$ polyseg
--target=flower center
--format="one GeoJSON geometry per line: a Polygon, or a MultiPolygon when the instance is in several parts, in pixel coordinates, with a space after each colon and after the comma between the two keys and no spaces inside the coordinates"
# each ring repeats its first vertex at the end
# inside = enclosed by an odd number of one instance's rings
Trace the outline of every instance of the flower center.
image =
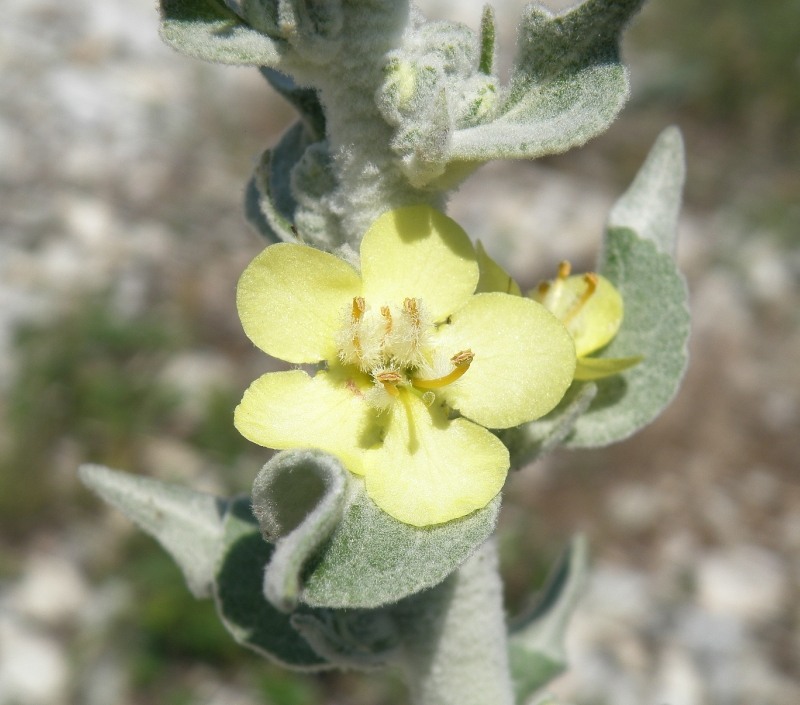
{"type": "Polygon", "coordinates": [[[447,358],[435,345],[435,325],[419,298],[406,298],[400,306],[371,307],[363,297],[355,297],[345,313],[344,322],[336,336],[339,360],[344,364],[354,366],[371,377],[375,386],[366,394],[367,402],[378,408],[385,408],[400,395],[400,389],[414,388],[423,392],[423,399],[430,403],[434,398],[434,391],[457,381],[468,369],[474,357],[470,350],[459,351],[447,358]]]}

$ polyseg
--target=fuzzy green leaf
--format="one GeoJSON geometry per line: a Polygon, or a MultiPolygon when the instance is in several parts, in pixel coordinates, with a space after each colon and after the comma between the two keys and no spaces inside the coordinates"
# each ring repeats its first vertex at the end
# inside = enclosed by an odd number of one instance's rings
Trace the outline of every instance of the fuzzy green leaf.
{"type": "Polygon", "coordinates": [[[314,88],[299,87],[292,78],[283,73],[267,67],[261,67],[260,72],[274,89],[286,99],[298,112],[313,142],[325,138],[326,124],[323,109],[319,101],[318,93],[314,88]]]}
{"type": "MultiPolygon", "coordinates": [[[[590,447],[604,445],[627,437],[653,420],[674,397],[687,366],[687,343],[690,330],[686,284],[672,257],[685,168],[680,133],[672,127],[660,136],[632,185],[612,210],[597,270],[614,284],[621,294],[625,308],[624,318],[618,336],[601,352],[604,358],[642,356],[643,360],[635,366],[617,375],[596,381],[597,393],[587,412],[578,419],[565,445],[576,447],[590,447]]],[[[571,393],[576,394],[582,383],[576,382],[571,393]]]]}
{"type": "Polygon", "coordinates": [[[224,549],[216,571],[214,595],[220,617],[228,630],[238,642],[283,665],[302,670],[318,670],[333,666],[315,652],[291,624],[291,615],[281,612],[265,599],[263,590],[264,570],[273,553],[274,547],[263,539],[257,522],[250,511],[250,501],[245,498],[233,502],[224,522],[224,549]]]}
{"type": "Polygon", "coordinates": [[[491,5],[486,5],[483,10],[481,22],[480,41],[480,50],[479,71],[486,75],[493,75],[496,57],[496,27],[494,10],[491,5]]]}
{"type": "Polygon", "coordinates": [[[285,132],[274,149],[265,151],[256,167],[245,194],[245,212],[250,223],[271,242],[296,242],[298,238],[293,227],[297,219],[310,244],[323,246],[308,236],[316,232],[315,218],[308,215],[308,210],[320,209],[323,198],[334,185],[327,163],[327,152],[323,142],[315,142],[306,124],[299,120],[285,132]]]}
{"type": "Polygon", "coordinates": [[[154,537],[173,558],[181,569],[192,593],[197,597],[209,596],[215,565],[223,544],[223,517],[227,503],[220,498],[149,478],[116,471],[98,465],[83,465],[78,472],[83,483],[106,501],[115,506],[147,533],[154,537]]]}
{"type": "Polygon", "coordinates": [[[628,97],[628,74],[620,62],[618,44],[620,32],[644,0],[588,0],[564,15],[556,16],[541,6],[533,4],[526,8],[519,30],[517,53],[510,87],[491,121],[484,124],[454,131],[448,155],[451,161],[485,161],[497,158],[530,158],[561,152],[584,143],[607,128],[628,97]]]}
{"type": "Polygon", "coordinates": [[[682,199],[682,194],[685,177],[685,161],[682,135],[677,127],[669,127],[660,134],[643,165],[628,190],[615,204],[608,219],[608,227],[612,229],[626,228],[635,232],[641,237],[652,241],[662,251],[674,257],[676,249],[678,220],[682,199]]]}
{"type": "Polygon", "coordinates": [[[307,451],[288,451],[278,455],[265,466],[254,487],[254,506],[265,535],[277,541],[278,549],[267,572],[266,584],[269,598],[284,609],[299,601],[315,607],[370,608],[396,602],[407,596],[438,584],[470,556],[493,531],[500,505],[499,495],[486,507],[458,520],[430,527],[416,527],[397,521],[378,508],[366,494],[363,481],[347,472],[333,457],[307,451]],[[294,512],[291,522],[281,515],[290,506],[294,512]]]}
{"type": "Polygon", "coordinates": [[[342,518],[348,476],[337,459],[323,452],[310,451],[289,451],[277,454],[266,464],[255,480],[253,488],[253,507],[265,538],[276,543],[276,548],[265,574],[264,589],[266,596],[278,609],[289,612],[297,605],[302,587],[302,572],[305,565],[332,533],[342,518]]]}
{"type": "Polygon", "coordinates": [[[400,641],[400,636],[397,625],[391,614],[391,607],[366,610],[317,610],[313,612],[307,610],[294,614],[291,619],[292,625],[317,652],[337,664],[349,669],[370,670],[388,665],[397,658],[400,641]]]}
{"type": "Polygon", "coordinates": [[[355,486],[341,523],[324,550],[313,564],[307,578],[302,599],[310,605],[337,607],[374,607],[393,602],[437,584],[466,560],[493,531],[500,507],[500,496],[496,497],[489,505],[461,519],[429,527],[416,527],[396,521],[377,507],[367,495],[362,480],[351,478],[355,486]]]}
{"type": "Polygon", "coordinates": [[[160,0],[162,18],[161,35],[164,41],[183,54],[196,58],[213,62],[236,65],[277,66],[287,47],[284,42],[254,29],[220,0],[160,0]]]}
{"type": "Polygon", "coordinates": [[[535,606],[529,613],[512,625],[509,641],[509,654],[517,704],[522,705],[539,689],[565,669],[567,662],[564,646],[564,639],[569,620],[584,590],[588,571],[588,549],[584,537],[576,537],[573,541],[552,572],[535,606]]]}
{"type": "Polygon", "coordinates": [[[290,224],[275,210],[269,191],[269,171],[270,153],[267,149],[263,155],[254,175],[249,179],[245,188],[244,199],[244,211],[246,219],[257,232],[272,244],[289,240],[293,235],[290,224]],[[272,223],[278,223],[277,227],[273,227],[272,223]]]}
{"type": "Polygon", "coordinates": [[[685,282],[671,257],[657,249],[655,244],[626,229],[609,229],[606,234],[603,258],[599,270],[620,292],[625,303],[625,317],[616,338],[603,350],[603,356],[612,357],[642,356],[643,360],[637,365],[614,376],[588,383],[575,382],[576,394],[581,384],[597,384],[597,394],[586,412],[577,421],[565,445],[572,447],[592,447],[605,445],[625,438],[652,421],[674,397],[684,373],[687,362],[687,344],[690,327],[685,282]]]}

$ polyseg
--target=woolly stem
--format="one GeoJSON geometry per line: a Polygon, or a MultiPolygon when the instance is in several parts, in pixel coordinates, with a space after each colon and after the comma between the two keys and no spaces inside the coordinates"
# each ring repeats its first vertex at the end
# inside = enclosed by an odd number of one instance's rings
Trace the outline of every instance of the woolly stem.
{"type": "Polygon", "coordinates": [[[364,1],[352,0],[344,7],[347,42],[342,51],[327,65],[308,68],[308,74],[297,71],[297,78],[316,87],[326,115],[326,135],[338,184],[334,192],[327,196],[331,210],[339,217],[341,231],[335,239],[348,243],[356,249],[366,229],[383,212],[405,205],[425,203],[439,207],[443,206],[443,196],[436,191],[424,192],[412,187],[399,167],[398,158],[391,148],[393,131],[378,111],[375,97],[384,80],[385,55],[401,45],[410,17],[408,0],[375,0],[366,10],[364,1]]]}
{"type": "Polygon", "coordinates": [[[507,652],[507,638],[495,540],[490,539],[455,573],[443,584],[411,601],[414,615],[405,626],[402,662],[403,674],[409,689],[413,705],[513,705],[514,699],[507,652]]]}

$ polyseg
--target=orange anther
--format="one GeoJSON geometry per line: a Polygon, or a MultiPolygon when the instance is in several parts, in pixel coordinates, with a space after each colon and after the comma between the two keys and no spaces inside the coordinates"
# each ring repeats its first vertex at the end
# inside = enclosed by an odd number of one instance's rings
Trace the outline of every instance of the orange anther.
{"type": "Polygon", "coordinates": [[[381,314],[385,322],[385,334],[387,335],[391,333],[393,327],[393,323],[390,308],[387,306],[381,306],[381,314]]]}
{"type": "Polygon", "coordinates": [[[421,325],[421,318],[419,310],[419,301],[415,298],[405,298],[403,305],[404,312],[408,314],[411,319],[412,323],[415,328],[419,328],[421,325]]]}
{"type": "Polygon", "coordinates": [[[354,297],[352,304],[352,321],[356,322],[360,321],[365,311],[366,307],[365,299],[362,297],[354,297]]]}
{"type": "Polygon", "coordinates": [[[399,396],[399,391],[396,386],[404,379],[401,374],[395,371],[390,370],[386,370],[375,375],[375,380],[381,383],[385,391],[395,397],[399,396]]]}

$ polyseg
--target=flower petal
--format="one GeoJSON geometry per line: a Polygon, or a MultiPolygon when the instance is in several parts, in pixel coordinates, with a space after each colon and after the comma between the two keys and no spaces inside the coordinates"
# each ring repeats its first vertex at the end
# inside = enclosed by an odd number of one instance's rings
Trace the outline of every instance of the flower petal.
{"type": "Polygon", "coordinates": [[[237,307],[246,335],[260,348],[272,356],[294,363],[311,363],[336,358],[335,333],[342,324],[344,313],[354,297],[360,295],[361,283],[358,274],[350,265],[335,256],[304,245],[282,242],[268,247],[249,264],[240,278],[237,291],[237,307]]]}
{"type": "Polygon", "coordinates": [[[371,305],[400,305],[407,298],[420,298],[434,321],[440,321],[465,304],[477,285],[479,273],[475,252],[467,235],[457,223],[443,214],[427,206],[410,206],[389,211],[378,218],[367,231],[361,245],[361,265],[364,284],[364,296],[371,305]]]}
{"type": "Polygon", "coordinates": [[[521,291],[519,286],[515,280],[496,262],[488,255],[481,242],[477,241],[476,246],[476,250],[480,274],[479,282],[476,289],[476,293],[491,292],[500,292],[514,295],[521,296],[521,291]]]}
{"type": "MultiPolygon", "coordinates": [[[[610,342],[618,332],[623,318],[623,298],[609,280],[597,274],[597,289],[567,326],[574,339],[578,356],[587,355],[601,348],[610,342]]],[[[569,277],[565,283],[567,290],[573,290],[577,297],[585,286],[580,277],[569,277]]]]}
{"type": "Polygon", "coordinates": [[[556,279],[549,282],[551,288],[545,293],[535,290],[529,292],[529,296],[542,303],[560,319],[564,322],[574,339],[578,358],[587,355],[610,343],[620,328],[624,313],[622,297],[610,281],[601,275],[593,274],[596,279],[596,289],[584,300],[588,286],[585,275],[573,275],[561,280],[556,279]]]}
{"type": "Polygon", "coordinates": [[[365,459],[366,488],[369,495],[378,506],[399,521],[416,526],[424,526],[446,522],[466,515],[487,505],[503,486],[509,465],[508,451],[496,437],[485,429],[465,419],[448,420],[442,407],[429,408],[412,392],[403,392],[392,410],[383,446],[367,452],[365,459]]]}
{"type": "Polygon", "coordinates": [[[364,402],[360,389],[369,381],[346,377],[343,370],[336,368],[331,372],[319,372],[313,377],[300,370],[268,373],[255,380],[246,391],[234,414],[234,423],[239,432],[254,443],[275,449],[312,448],[323,450],[337,456],[349,470],[357,474],[363,474],[363,455],[365,450],[380,440],[381,427],[376,423],[377,412],[364,402]]]}
{"type": "Polygon", "coordinates": [[[486,293],[473,296],[467,306],[452,316],[451,323],[439,327],[437,346],[454,354],[468,349],[475,355],[468,370],[457,382],[443,388],[440,393],[448,404],[470,419],[490,428],[508,428],[539,418],[556,406],[572,382],[576,361],[573,341],[564,325],[541,305],[529,299],[500,293],[486,293]]]}

